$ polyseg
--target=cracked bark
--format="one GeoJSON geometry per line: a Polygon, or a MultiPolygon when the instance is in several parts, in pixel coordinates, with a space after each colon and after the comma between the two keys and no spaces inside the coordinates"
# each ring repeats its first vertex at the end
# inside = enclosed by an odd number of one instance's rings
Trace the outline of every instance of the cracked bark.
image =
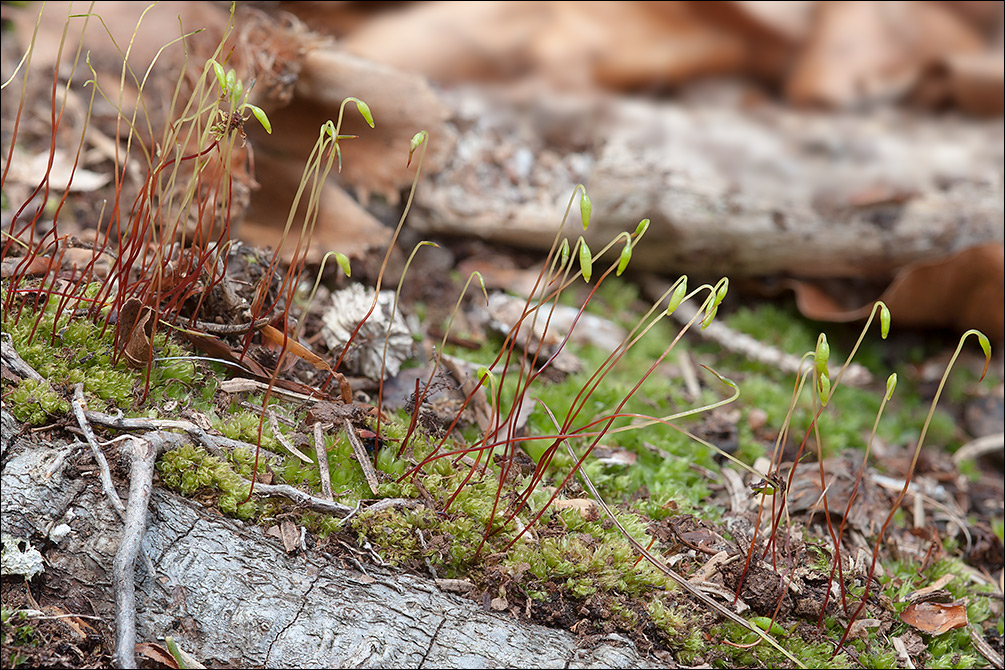
{"type": "MultiPolygon", "coordinates": [[[[429,580],[365,565],[368,577],[314,551],[289,555],[258,526],[245,525],[170,492],[153,489],[142,544],[158,570],[155,578],[142,569],[135,574],[137,641],[154,641],[171,634],[185,650],[207,665],[290,667],[653,667],[653,660],[642,658],[631,643],[618,636],[586,644],[572,634],[485,611],[471,601],[441,591],[429,580]]],[[[82,480],[75,468],[77,458],[87,458],[74,446],[43,444],[16,436],[18,427],[4,411],[3,415],[2,531],[28,538],[45,553],[48,566],[43,578],[48,588],[67,589],[65,608],[112,622],[115,610],[111,578],[122,526],[104,500],[100,484],[92,476],[67,506],[65,493],[82,480]],[[66,506],[73,511],[72,531],[58,546],[44,539],[55,514],[66,506]],[[44,475],[53,462],[60,465],[50,477],[44,475]],[[78,454],[67,457],[63,451],[76,448],[78,454]]]]}

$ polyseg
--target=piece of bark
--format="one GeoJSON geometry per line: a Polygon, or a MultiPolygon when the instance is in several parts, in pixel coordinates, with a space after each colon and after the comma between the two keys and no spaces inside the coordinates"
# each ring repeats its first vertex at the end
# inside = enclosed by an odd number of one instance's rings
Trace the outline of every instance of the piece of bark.
{"type": "MultiPolygon", "coordinates": [[[[143,544],[153,559],[165,588],[156,588],[144,571],[137,572],[137,640],[149,641],[169,635],[204,664],[265,667],[654,667],[654,660],[640,657],[633,644],[613,635],[589,649],[568,632],[516,621],[510,616],[485,612],[475,603],[441,591],[429,580],[367,567],[367,575],[343,568],[323,554],[312,551],[287,556],[280,542],[266,538],[261,528],[240,523],[162,489],[154,489],[143,544]]],[[[2,530],[23,537],[43,537],[47,523],[71,506],[76,515],[72,531],[60,545],[48,550],[45,587],[63,595],[70,611],[91,613],[110,620],[113,609],[110,577],[121,526],[101,500],[101,489],[93,479],[84,483],[61,467],[48,479],[36,475],[60,454],[56,447],[15,439],[2,474],[2,530]]],[[[10,419],[4,411],[5,440],[10,419]]]]}
{"type": "Polygon", "coordinates": [[[480,89],[456,89],[441,95],[452,109],[458,149],[442,171],[423,180],[408,224],[423,234],[460,234],[536,249],[548,248],[577,183],[586,185],[593,207],[591,227],[584,234],[575,205],[564,232],[572,239],[583,233],[595,249],[647,218],[653,221],[644,239],[634,248],[631,268],[731,278],[784,274],[808,277],[890,278],[898,268],[917,260],[1003,239],[1002,188],[992,176],[1003,173],[1002,123],[930,117],[894,110],[868,115],[808,114],[771,106],[749,109],[613,99],[543,96],[519,100],[508,94],[502,100],[480,89]]]}

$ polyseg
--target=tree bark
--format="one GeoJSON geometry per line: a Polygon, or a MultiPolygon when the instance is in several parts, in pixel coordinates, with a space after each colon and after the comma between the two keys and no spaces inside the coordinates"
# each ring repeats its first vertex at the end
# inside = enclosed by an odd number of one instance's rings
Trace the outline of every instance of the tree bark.
{"type": "MultiPolygon", "coordinates": [[[[519,621],[510,616],[487,612],[471,601],[440,591],[432,581],[312,551],[287,554],[279,541],[265,536],[261,527],[241,523],[174,493],[154,488],[142,543],[158,572],[155,579],[140,567],[136,575],[137,640],[151,643],[171,634],[184,650],[206,665],[257,667],[653,667],[654,660],[642,658],[632,643],[623,638],[581,639],[565,631],[519,621]]],[[[46,556],[45,587],[62,595],[62,606],[72,613],[97,615],[110,623],[114,617],[112,574],[122,528],[89,467],[91,455],[81,444],[46,445],[16,436],[17,424],[3,412],[2,532],[31,540],[46,556]],[[46,539],[48,531],[62,520],[68,521],[73,531],[57,544],[46,539]]]]}

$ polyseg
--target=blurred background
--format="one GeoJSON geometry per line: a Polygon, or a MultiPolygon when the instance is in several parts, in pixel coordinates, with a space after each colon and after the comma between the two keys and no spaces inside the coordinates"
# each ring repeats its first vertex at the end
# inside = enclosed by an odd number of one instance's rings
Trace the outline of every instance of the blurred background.
{"type": "MultiPolygon", "coordinates": [[[[336,115],[344,97],[356,96],[370,104],[377,126],[371,131],[351,109],[345,127],[360,138],[343,142],[344,170],[327,186],[310,256],[316,262],[327,250],[341,250],[372,275],[403,205],[416,165],[406,166],[409,138],[427,129],[430,140],[405,239],[467,240],[441,263],[500,270],[512,264],[503,249],[547,250],[576,184],[584,184],[593,201],[593,222],[585,237],[598,246],[649,217],[653,226],[633,258],[633,269],[714,279],[728,273],[735,286],[755,296],[792,292],[806,317],[837,321],[859,319],[881,295],[903,325],[954,329],[979,327],[999,341],[1003,336],[1003,4],[999,2],[249,2],[237,4],[230,63],[255,84],[253,99],[273,118],[273,135],[247,125],[255,166],[248,172],[239,235],[253,245],[277,247],[296,185],[320,124],[336,115]]],[[[180,67],[193,68],[218,41],[228,18],[229,3],[165,2],[144,12],[144,4],[98,3],[92,11],[104,18],[108,32],[92,21],[82,40],[106,90],[118,89],[125,44],[133,71],[140,73],[156,60],[144,95],[153,95],[159,74],[169,90],[180,67]],[[197,27],[207,30],[159,51],[171,39],[197,27]]],[[[57,54],[66,8],[55,2],[44,11],[32,67],[70,66],[79,19],[62,54],[57,54]]],[[[15,40],[4,39],[4,74],[9,75],[32,35],[39,5],[3,7],[15,40]]],[[[37,171],[15,169],[10,183],[37,184],[37,171]]],[[[95,127],[114,111],[99,99],[94,107],[95,127]]],[[[13,115],[10,88],[5,93],[5,125],[13,115]]],[[[583,232],[573,219],[566,234],[583,232]]],[[[52,84],[38,77],[40,95],[52,84]]]]}

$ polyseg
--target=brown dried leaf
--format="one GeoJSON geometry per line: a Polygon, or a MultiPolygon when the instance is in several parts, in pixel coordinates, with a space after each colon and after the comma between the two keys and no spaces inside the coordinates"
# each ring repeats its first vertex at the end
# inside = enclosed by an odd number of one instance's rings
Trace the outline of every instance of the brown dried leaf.
{"type": "Polygon", "coordinates": [[[868,102],[884,101],[904,94],[916,83],[926,67],[951,54],[980,52],[985,48],[982,38],[955,13],[937,3],[906,2],[902,3],[853,2],[822,2],[817,11],[808,47],[800,57],[787,86],[788,99],[800,104],[846,107],[868,102]]]}
{"type": "Polygon", "coordinates": [[[259,331],[265,341],[281,349],[285,346],[287,352],[305,361],[317,369],[327,371],[331,371],[331,366],[322,358],[291,337],[285,336],[283,332],[270,325],[265,325],[259,331]]]}
{"type": "Polygon", "coordinates": [[[148,659],[154,663],[154,667],[169,668],[172,670],[177,670],[181,667],[177,661],[164,646],[154,643],[140,643],[135,646],[135,653],[148,659]]]}
{"type": "Polygon", "coordinates": [[[145,368],[152,359],[152,346],[151,339],[156,318],[156,314],[153,309],[142,304],[140,300],[135,298],[130,298],[119,311],[117,324],[116,347],[121,349],[129,366],[136,368],[145,368]]]}
{"type": "Polygon", "coordinates": [[[260,364],[248,357],[241,359],[238,352],[218,338],[205,334],[184,330],[180,331],[192,345],[208,356],[229,362],[240,369],[249,371],[257,377],[268,378],[269,374],[260,364]]]}
{"type": "Polygon", "coordinates": [[[948,76],[948,84],[950,95],[959,108],[971,114],[982,116],[1001,116],[1005,110],[1005,60],[1001,51],[973,54],[960,54],[947,58],[944,66],[948,76]]]}
{"type": "MultiPolygon", "coordinates": [[[[965,249],[955,254],[935,260],[917,262],[902,268],[881,297],[892,312],[894,324],[912,327],[951,327],[962,330],[976,327],[992,339],[999,340],[1005,336],[1005,246],[1001,243],[991,243],[965,249]]],[[[854,309],[844,307],[817,284],[794,280],[787,285],[795,291],[798,308],[805,317],[822,321],[845,322],[865,318],[872,309],[872,302],[854,309]]]]}
{"type": "Polygon", "coordinates": [[[965,627],[968,623],[965,599],[948,604],[931,602],[922,602],[909,605],[900,615],[901,620],[913,627],[923,632],[935,635],[939,635],[953,629],[965,627]]]}
{"type": "Polygon", "coordinates": [[[295,523],[285,518],[280,525],[280,532],[285,551],[289,554],[295,552],[300,546],[300,537],[301,539],[300,527],[295,523]]]}
{"type": "MultiPolygon", "coordinates": [[[[35,256],[18,270],[18,268],[24,260],[24,257],[5,258],[0,265],[0,278],[6,279],[12,277],[18,271],[22,277],[40,276],[45,274],[50,270],[49,265],[53,262],[51,258],[47,256],[35,256]]],[[[59,265],[55,264],[53,267],[58,270],[59,265]]]]}

